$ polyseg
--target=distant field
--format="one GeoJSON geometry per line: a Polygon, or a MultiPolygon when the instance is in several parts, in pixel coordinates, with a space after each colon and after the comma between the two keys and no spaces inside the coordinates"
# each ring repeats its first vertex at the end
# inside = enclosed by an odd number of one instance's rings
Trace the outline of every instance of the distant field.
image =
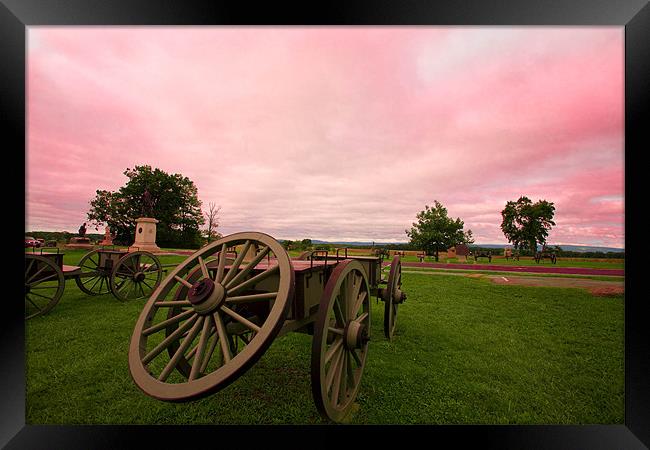
{"type": "MultiPolygon", "coordinates": [[[[595,297],[580,289],[541,288],[497,285],[483,279],[454,276],[403,273],[403,288],[409,297],[398,313],[396,338],[390,343],[383,336],[383,304],[371,300],[372,326],[368,360],[357,400],[360,406],[351,423],[360,424],[622,424],[624,417],[624,296],[595,297]]],[[[26,322],[26,423],[31,424],[305,424],[322,423],[311,398],[309,362],[312,337],[294,332],[275,341],[261,360],[233,384],[218,393],[195,402],[175,404],[161,402],[142,394],[131,379],[126,358],[131,334],[145,299],[121,303],[109,294],[93,297],[83,294],[72,280],[68,280],[62,300],[49,314],[26,322]]],[[[85,251],[66,251],[65,264],[75,264],[85,251]]],[[[161,257],[163,263],[180,262],[185,257],[161,257]]]]}
{"type": "MultiPolygon", "coordinates": [[[[502,257],[493,257],[490,263],[486,257],[481,257],[476,263],[473,258],[468,258],[467,261],[460,261],[456,258],[440,258],[438,262],[442,263],[459,264],[485,264],[511,266],[539,266],[562,267],[606,268],[615,269],[623,269],[625,264],[623,259],[615,259],[567,258],[557,257],[556,264],[552,264],[548,259],[543,260],[538,263],[531,257],[521,257],[519,261],[511,259],[507,260],[502,257]]],[[[401,261],[410,262],[420,262],[419,258],[411,256],[404,256],[401,261]]],[[[435,262],[435,258],[426,258],[424,262],[435,262]]]]}

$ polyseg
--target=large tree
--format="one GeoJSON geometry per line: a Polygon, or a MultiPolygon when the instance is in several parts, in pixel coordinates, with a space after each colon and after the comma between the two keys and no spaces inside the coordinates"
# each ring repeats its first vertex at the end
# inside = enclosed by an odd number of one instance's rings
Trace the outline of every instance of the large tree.
{"type": "Polygon", "coordinates": [[[516,201],[508,201],[501,213],[503,219],[502,221],[501,228],[505,236],[515,249],[524,250],[529,250],[534,253],[537,249],[537,243],[545,245],[549,230],[556,224],[553,220],[555,209],[554,204],[545,200],[539,200],[534,203],[526,196],[522,196],[516,201]]]}
{"type": "Polygon", "coordinates": [[[205,221],[201,209],[201,202],[198,198],[197,188],[190,179],[179,174],[169,174],[159,169],[144,165],[125,170],[124,174],[128,179],[125,185],[115,191],[97,190],[95,198],[90,201],[90,209],[86,217],[96,226],[106,224],[116,236],[117,240],[128,245],[134,240],[136,219],[149,213],[158,220],[156,241],[159,246],[187,248],[195,248],[203,244],[199,228],[205,221]],[[144,191],[148,191],[151,211],[146,211],[144,200],[144,191]]]}
{"type": "Polygon", "coordinates": [[[435,199],[433,208],[425,204],[425,209],[417,214],[417,222],[414,222],[412,228],[405,231],[410,240],[410,244],[415,248],[422,249],[428,255],[434,254],[437,262],[439,251],[440,251],[459,244],[470,244],[474,242],[471,230],[463,231],[464,223],[460,218],[453,219],[448,216],[447,209],[435,199]]]}

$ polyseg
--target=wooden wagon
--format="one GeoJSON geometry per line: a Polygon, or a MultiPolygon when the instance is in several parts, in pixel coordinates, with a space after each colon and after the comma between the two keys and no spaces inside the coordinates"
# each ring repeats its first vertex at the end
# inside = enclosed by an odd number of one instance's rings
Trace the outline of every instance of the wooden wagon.
{"type": "Polygon", "coordinates": [[[63,253],[57,248],[47,249],[42,247],[39,253],[25,253],[25,319],[47,314],[59,301],[63,294],[66,279],[74,279],[80,290],[89,295],[98,295],[110,292],[119,300],[126,300],[147,297],[155,290],[162,278],[163,266],[154,254],[143,251],[129,252],[106,248],[93,250],[84,255],[77,266],[63,264],[63,253]]]}
{"type": "Polygon", "coordinates": [[[381,278],[381,258],[338,255],[330,257],[326,251],[309,252],[300,259],[291,259],[280,243],[265,233],[246,232],[227,236],[200,249],[175,268],[161,283],[148,300],[136,323],[129,349],[129,368],[136,385],[148,395],[164,401],[179,402],[194,400],[215,393],[237,379],[263,355],[275,338],[296,330],[313,335],[311,354],[311,382],[314,401],[322,416],[334,421],[341,421],[348,415],[357,395],[366,361],[370,330],[370,299],[373,294],[388,304],[388,336],[393,334],[397,307],[406,297],[401,290],[401,265],[398,257],[394,258],[387,281],[381,278]],[[225,251],[233,245],[242,249],[236,258],[228,258],[225,251]]]}

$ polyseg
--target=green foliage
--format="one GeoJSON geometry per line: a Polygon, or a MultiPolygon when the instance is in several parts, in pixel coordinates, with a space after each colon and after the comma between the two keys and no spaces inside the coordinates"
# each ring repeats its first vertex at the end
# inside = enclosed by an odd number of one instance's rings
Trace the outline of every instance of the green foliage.
{"type": "MultiPolygon", "coordinates": [[[[44,239],[47,243],[57,241],[55,242],[65,244],[69,242],[70,238],[75,236],[75,234],[65,231],[60,232],[42,231],[29,231],[24,234],[39,239],[44,239]]],[[[86,233],[86,237],[90,238],[92,242],[93,241],[100,241],[104,238],[102,234],[90,233],[86,233]]]]}
{"type": "Polygon", "coordinates": [[[553,219],[555,208],[553,203],[545,200],[540,200],[534,203],[527,197],[521,196],[516,202],[508,201],[501,213],[503,218],[501,228],[505,236],[513,245],[515,249],[526,250],[533,252],[536,251],[538,243],[544,245],[548,236],[548,233],[554,224],[553,219]]]}
{"type": "MultiPolygon", "coordinates": [[[[311,239],[304,239],[295,241],[289,240],[283,240],[282,243],[283,247],[287,250],[300,250],[298,251],[313,250],[314,248],[311,239]]],[[[321,248],[316,248],[319,249],[321,248]]]]}
{"type": "Polygon", "coordinates": [[[412,228],[405,231],[410,240],[411,247],[423,250],[429,255],[435,254],[436,262],[438,259],[438,252],[459,244],[469,244],[474,242],[471,230],[463,231],[464,223],[460,218],[453,219],[448,216],[447,209],[435,199],[433,208],[425,204],[425,209],[417,214],[417,222],[414,222],[412,228]]]}
{"type": "Polygon", "coordinates": [[[97,190],[95,198],[90,201],[90,209],[87,216],[96,225],[107,224],[116,236],[116,241],[123,243],[131,243],[135,233],[136,219],[144,214],[143,194],[147,189],[150,194],[152,205],[152,215],[158,220],[156,241],[159,246],[183,248],[197,248],[204,244],[199,228],[205,221],[201,209],[201,202],[198,198],[197,188],[190,179],[179,174],[169,174],[159,169],[146,165],[125,170],[124,174],[128,177],[128,182],[117,191],[97,190]]]}

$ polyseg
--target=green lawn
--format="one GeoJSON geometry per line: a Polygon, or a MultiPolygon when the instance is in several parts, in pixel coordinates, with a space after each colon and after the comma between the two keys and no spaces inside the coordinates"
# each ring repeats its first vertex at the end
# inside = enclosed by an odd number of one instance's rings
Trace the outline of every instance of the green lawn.
{"type": "MultiPolygon", "coordinates": [[[[403,274],[403,288],[409,297],[398,314],[396,339],[389,343],[383,336],[383,304],[372,299],[372,339],[358,400],[360,407],[351,422],[362,424],[509,424],[555,424],[624,423],[624,297],[595,297],[580,289],[539,288],[495,285],[486,280],[448,275],[403,274]]],[[[177,404],[161,402],[142,394],[130,378],[127,359],[130,336],[145,299],[121,303],[110,294],[94,297],[84,295],[70,279],[61,302],[47,315],[26,322],[27,380],[26,422],[32,424],[219,424],[322,423],[313,402],[310,387],[310,364],[311,336],[294,332],[275,341],[258,363],[226,389],[199,401],[177,404]]],[[[72,264],[85,252],[66,252],[65,264],[72,264]]],[[[163,257],[168,262],[180,262],[184,257],[163,257]]]]}

